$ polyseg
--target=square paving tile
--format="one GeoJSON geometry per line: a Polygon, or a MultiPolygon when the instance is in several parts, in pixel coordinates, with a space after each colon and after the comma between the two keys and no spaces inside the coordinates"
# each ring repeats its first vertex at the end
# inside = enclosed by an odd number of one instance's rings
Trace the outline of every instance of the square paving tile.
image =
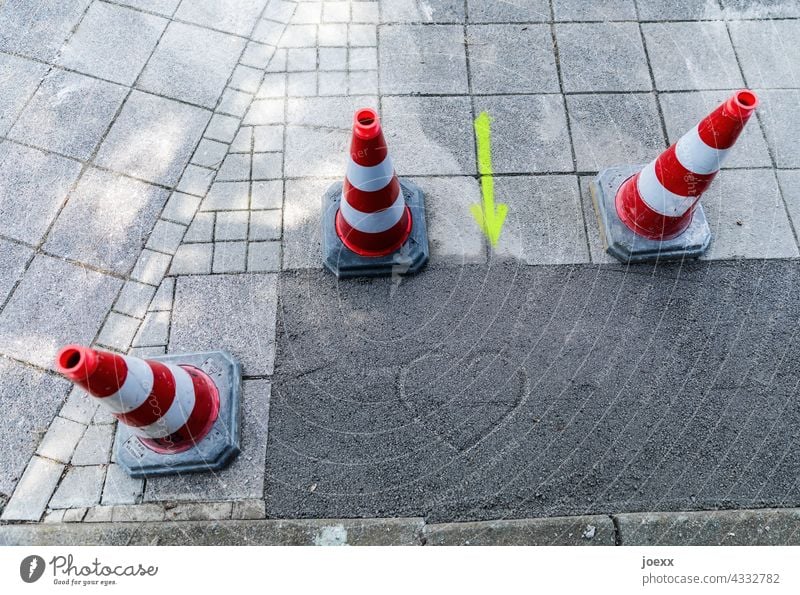
{"type": "Polygon", "coordinates": [[[474,23],[539,22],[550,21],[550,8],[548,0],[513,0],[509,1],[485,0],[467,0],[469,20],[474,23]]]}
{"type": "Polygon", "coordinates": [[[472,25],[467,28],[467,38],[472,89],[473,93],[483,94],[494,93],[534,93],[559,92],[560,88],[557,73],[550,25],[472,25]]]}
{"type": "MultiPolygon", "coordinates": [[[[700,91],[684,93],[666,93],[658,95],[665,121],[670,144],[675,143],[682,135],[696,126],[698,122],[715,109],[732,95],[733,91],[700,91]]],[[[767,167],[772,165],[765,139],[755,115],[749,121],[724,163],[722,167],[767,167]]]]}
{"type": "Polygon", "coordinates": [[[105,466],[72,467],[68,470],[50,501],[49,506],[56,509],[61,508],[70,508],[92,506],[99,503],[105,474],[105,466]]]}
{"type": "Polygon", "coordinates": [[[552,0],[555,21],[593,21],[636,20],[636,8],[634,0],[595,0],[588,2],[584,0],[552,0]]]}
{"type": "Polygon", "coordinates": [[[27,101],[31,96],[48,69],[46,65],[23,58],[5,54],[0,54],[0,84],[4,90],[0,97],[0,135],[5,135],[9,129],[27,101]]]}
{"type": "Polygon", "coordinates": [[[199,243],[197,244],[185,244],[179,247],[175,254],[171,264],[170,271],[170,275],[207,275],[211,273],[211,269],[213,253],[213,244],[207,243],[199,243]]]}
{"type": "Polygon", "coordinates": [[[89,159],[126,96],[127,91],[124,87],[75,73],[53,70],[44,80],[9,133],[10,138],[79,159],[89,159]]]}
{"type": "Polygon", "coordinates": [[[787,209],[795,231],[800,230],[800,170],[781,170],[777,172],[778,180],[787,209]]]}
{"type": "Polygon", "coordinates": [[[718,0],[647,0],[639,3],[639,16],[641,20],[693,20],[716,19],[720,18],[722,14],[718,0]]]}
{"type": "Polygon", "coordinates": [[[182,0],[116,0],[116,3],[160,14],[168,17],[172,16],[182,0]]]}
{"type": "Polygon", "coordinates": [[[416,0],[380,0],[380,15],[382,22],[389,23],[424,22],[447,23],[463,23],[465,19],[464,0],[427,0],[423,3],[416,0]]]}
{"type": "Polygon", "coordinates": [[[158,220],[152,230],[147,242],[146,246],[151,249],[170,254],[173,254],[181,242],[187,227],[173,222],[162,220],[158,220]]]}
{"type": "Polygon", "coordinates": [[[800,90],[766,90],[758,92],[761,102],[756,112],[759,119],[763,124],[767,142],[774,156],[776,165],[781,168],[800,168],[800,152],[797,147],[797,140],[800,136],[800,120],[796,117],[787,117],[787,114],[794,113],[800,103],[800,90]]]}
{"type": "Polygon", "coordinates": [[[170,186],[176,183],[200,138],[211,114],[205,110],[134,90],[100,148],[96,160],[96,164],[145,180],[170,186]]]}
{"type": "Polygon", "coordinates": [[[396,171],[401,175],[469,175],[477,173],[472,115],[470,100],[465,97],[384,97],[383,102],[383,129],[396,171]]]}
{"type": "Polygon", "coordinates": [[[291,125],[286,128],[286,144],[284,160],[284,170],[286,177],[321,176],[332,176],[341,177],[345,174],[346,157],[351,137],[349,130],[339,129],[311,128],[291,125]]]}
{"type": "Polygon", "coordinates": [[[744,85],[734,52],[724,22],[690,22],[686,23],[651,23],[642,25],[657,90],[727,89],[740,87],[744,85]]]}
{"type": "Polygon", "coordinates": [[[247,42],[241,38],[187,24],[172,22],[168,27],[138,81],[138,88],[169,97],[211,108],[215,106],[247,42]]]}
{"type": "Polygon", "coordinates": [[[169,191],[138,181],[102,170],[90,169],[81,179],[55,224],[45,244],[45,250],[54,254],[121,274],[126,274],[131,270],[169,195],[169,191]]]}
{"type": "Polygon", "coordinates": [[[468,92],[464,37],[462,27],[447,25],[438,26],[404,25],[381,26],[379,43],[381,91],[387,94],[427,93],[434,94],[463,94],[468,92]]]}
{"type": "Polygon", "coordinates": [[[339,180],[335,178],[317,179],[285,180],[285,202],[283,220],[283,269],[286,270],[322,267],[320,201],[323,194],[331,184],[339,180]]]}
{"type": "Polygon", "coordinates": [[[71,342],[89,344],[99,329],[122,284],[120,280],[62,261],[43,255],[35,257],[30,267],[0,316],[0,353],[47,368],[52,366],[54,356],[59,348],[71,342]]]}
{"type": "Polygon", "coordinates": [[[633,23],[589,23],[587,24],[559,24],[555,27],[564,88],[565,92],[596,91],[649,91],[652,87],[645,54],[638,25],[633,23]]]}
{"type": "Polygon", "coordinates": [[[34,456],[23,473],[13,497],[3,510],[2,520],[20,520],[39,521],[47,506],[49,500],[64,470],[64,465],[55,462],[44,458],[34,456]]]}
{"type": "Polygon", "coordinates": [[[495,173],[516,173],[570,171],[574,169],[562,95],[528,95],[523,96],[491,96],[476,98],[474,102],[476,113],[486,111],[492,119],[492,164],[495,173]]]}
{"type": "Polygon", "coordinates": [[[191,164],[186,167],[176,188],[181,192],[201,197],[205,196],[215,177],[215,170],[191,164]]]}
{"type": "Polygon", "coordinates": [[[758,19],[781,18],[796,18],[800,17],[800,4],[791,0],[720,0],[725,12],[725,16],[732,19],[753,18],[758,19]]]}
{"type": "Polygon", "coordinates": [[[71,69],[130,86],[135,81],[148,59],[168,21],[162,18],[131,9],[100,2],[95,2],[89,9],[75,33],[59,54],[58,63],[71,69]]]}
{"type": "Polygon", "coordinates": [[[75,161],[9,142],[2,142],[0,146],[0,233],[12,238],[32,244],[38,244],[43,238],[48,228],[56,216],[70,189],[80,173],[81,165],[75,161]]]}
{"type": "Polygon", "coordinates": [[[217,275],[203,278],[195,277],[182,277],[177,280],[169,352],[215,350],[221,349],[230,351],[243,366],[244,375],[264,375],[273,373],[276,310],[277,306],[277,275],[261,274],[243,275],[217,275]]]}
{"type": "Polygon", "coordinates": [[[239,242],[219,242],[215,244],[212,271],[215,273],[229,273],[244,272],[246,268],[247,243],[243,241],[239,242]]]}
{"type": "Polygon", "coordinates": [[[176,18],[241,36],[249,36],[268,0],[183,0],[180,5],[175,15],[176,18]]]}
{"type": "Polygon", "coordinates": [[[652,94],[604,94],[600,95],[580,95],[566,96],[576,157],[578,171],[596,171],[613,165],[645,163],[650,161],[666,148],[655,98],[652,94]]]}
{"type": "Polygon", "coordinates": [[[281,268],[281,242],[276,241],[270,242],[251,242],[248,247],[248,253],[247,270],[250,272],[280,272],[281,268]]]}
{"type": "Polygon", "coordinates": [[[33,250],[23,245],[0,239],[0,304],[4,303],[10,294],[15,284],[21,278],[29,260],[33,255],[33,250]]]}
{"type": "Polygon", "coordinates": [[[30,0],[7,0],[0,8],[0,50],[12,53],[17,53],[49,62],[54,58],[71,31],[80,20],[91,0],[60,0],[56,2],[34,2],[30,0]]]}
{"type": "Polygon", "coordinates": [[[730,30],[734,45],[741,64],[747,84],[752,87],[762,88],[783,87],[800,87],[800,44],[796,43],[800,36],[800,20],[770,21],[734,21],[730,23],[730,30]]]}
{"type": "Polygon", "coordinates": [[[249,182],[215,182],[212,186],[206,198],[201,205],[201,210],[205,211],[222,210],[244,210],[248,209],[249,203],[249,182]]]}

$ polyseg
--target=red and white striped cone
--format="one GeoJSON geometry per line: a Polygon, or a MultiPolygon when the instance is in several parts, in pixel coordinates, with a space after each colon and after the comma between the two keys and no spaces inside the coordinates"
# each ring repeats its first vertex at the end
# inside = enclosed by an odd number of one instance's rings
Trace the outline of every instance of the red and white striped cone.
{"type": "Polygon", "coordinates": [[[360,256],[372,258],[381,257],[395,252],[406,242],[412,229],[412,215],[405,203],[404,196],[390,157],[377,112],[371,109],[360,109],[355,114],[349,160],[340,204],[335,221],[337,234],[346,247],[360,256]]]}
{"type": "Polygon", "coordinates": [[[212,379],[200,369],[187,365],[174,365],[101,351],[78,345],[68,345],[60,350],[56,358],[56,371],[83,388],[122,423],[128,426],[144,445],[158,454],[177,454],[193,448],[208,434],[217,418],[220,406],[219,393],[212,379]]]}
{"type": "Polygon", "coordinates": [[[641,171],[623,183],[616,195],[616,210],[621,221],[636,234],[655,240],[668,240],[679,236],[690,226],[695,208],[701,196],[711,183],[757,105],[759,100],[751,90],[741,90],[736,93],[641,171]]]}

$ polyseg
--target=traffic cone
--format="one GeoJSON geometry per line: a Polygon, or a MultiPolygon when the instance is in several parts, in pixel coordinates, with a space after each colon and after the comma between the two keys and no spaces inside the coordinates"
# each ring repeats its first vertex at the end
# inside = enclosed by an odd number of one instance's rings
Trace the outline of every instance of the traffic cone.
{"type": "Polygon", "coordinates": [[[711,236],[699,199],[711,183],[757,105],[757,95],[748,89],[737,92],[653,161],[642,168],[618,167],[602,171],[591,186],[608,252],[625,262],[700,256],[707,249],[711,236]]]}
{"type": "MultiPolygon", "coordinates": [[[[120,422],[119,426],[144,446],[155,459],[184,455],[181,460],[164,463],[171,472],[185,471],[220,468],[207,459],[215,444],[199,453],[198,448],[210,434],[221,414],[221,398],[239,397],[228,391],[222,392],[210,375],[195,365],[142,359],[93,349],[78,345],[67,345],[59,351],[56,357],[56,371],[85,390],[114,416],[120,422]],[[198,464],[198,458],[201,468],[187,468],[187,462],[198,464]]],[[[226,464],[238,450],[238,419],[234,445],[229,443],[224,456],[226,464]]],[[[142,456],[137,456],[136,464],[127,470],[135,472],[137,467],[148,467],[147,461],[141,462],[142,456]]],[[[219,373],[220,366],[208,366],[212,358],[206,357],[205,366],[219,373]]],[[[142,449],[128,446],[128,451],[143,453],[142,449]]],[[[128,467],[124,451],[120,463],[128,467]]],[[[227,402],[224,413],[229,413],[231,406],[227,402]]],[[[228,384],[220,383],[223,389],[229,388],[228,384]]],[[[212,356],[216,354],[198,354],[198,356],[212,356]]],[[[147,475],[156,475],[164,473],[143,473],[147,475]]]]}
{"type": "Polygon", "coordinates": [[[324,196],[323,243],[325,265],[338,276],[375,275],[414,272],[420,268],[428,258],[428,246],[422,193],[415,185],[398,179],[388,150],[377,111],[366,108],[357,111],[354,118],[350,153],[344,183],[332,186],[324,196]]]}

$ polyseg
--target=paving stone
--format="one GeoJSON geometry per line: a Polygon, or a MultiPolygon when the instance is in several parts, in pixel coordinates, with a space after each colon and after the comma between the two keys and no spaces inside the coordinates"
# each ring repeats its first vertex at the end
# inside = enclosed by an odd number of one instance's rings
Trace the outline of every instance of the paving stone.
{"type": "Polygon", "coordinates": [[[148,358],[158,356],[166,355],[166,346],[160,346],[134,347],[128,350],[128,355],[140,358],[148,358]]]}
{"type": "Polygon", "coordinates": [[[584,23],[580,24],[559,24],[555,26],[564,91],[568,92],[603,91],[649,91],[652,87],[646,57],[642,43],[638,25],[633,23],[584,23]]]}
{"type": "Polygon", "coordinates": [[[69,463],[75,449],[86,430],[86,426],[80,423],[59,416],[54,419],[36,450],[37,455],[63,463],[69,463]]]}
{"type": "Polygon", "coordinates": [[[326,71],[341,71],[347,68],[347,48],[321,47],[319,50],[319,69],[326,71]]]}
{"type": "Polygon", "coordinates": [[[244,116],[254,96],[242,91],[230,88],[226,88],[223,94],[216,111],[240,118],[244,116]]]}
{"type": "Polygon", "coordinates": [[[180,246],[173,258],[170,270],[170,275],[188,275],[197,274],[201,275],[210,273],[211,269],[213,249],[213,244],[185,244],[180,246]]]}
{"type": "Polygon", "coordinates": [[[252,194],[251,209],[277,209],[281,208],[283,201],[283,183],[280,179],[273,181],[268,181],[254,182],[252,186],[252,194]]]}
{"type": "Polygon", "coordinates": [[[322,21],[325,23],[349,22],[350,18],[350,9],[349,2],[337,1],[327,1],[323,3],[322,21]]]}
{"type": "Polygon", "coordinates": [[[267,67],[266,72],[268,73],[285,72],[287,68],[287,60],[288,58],[286,49],[276,49],[267,67]]]}
{"type": "Polygon", "coordinates": [[[470,177],[438,177],[434,178],[414,178],[413,180],[425,193],[427,223],[431,256],[437,262],[445,262],[449,264],[486,263],[486,253],[484,237],[470,212],[470,205],[481,203],[481,195],[478,180],[470,177]]]}
{"type": "Polygon", "coordinates": [[[255,153],[252,158],[252,180],[264,180],[279,179],[283,177],[283,153],[255,153]]]}
{"type": "Polygon", "coordinates": [[[171,260],[169,255],[156,252],[145,249],[142,252],[131,274],[132,279],[154,286],[158,285],[165,274],[171,260]]]}
{"type": "Polygon", "coordinates": [[[595,0],[589,3],[582,0],[553,0],[553,9],[555,21],[589,21],[594,20],[603,21],[626,20],[637,20],[636,7],[633,0],[595,0]]]}
{"type": "Polygon", "coordinates": [[[317,43],[317,27],[313,25],[289,24],[284,30],[278,43],[278,47],[293,48],[316,47],[317,43]]]}
{"type": "MultiPolygon", "coordinates": [[[[92,423],[96,425],[113,424],[117,421],[108,408],[103,406],[98,406],[92,419],[92,423]]],[[[114,456],[112,452],[112,461],[114,460],[114,456]]]]}
{"type": "Polygon", "coordinates": [[[725,89],[738,88],[744,85],[725,24],[721,22],[689,22],[685,23],[653,23],[641,25],[647,45],[648,53],[657,90],[725,89]]]}
{"type": "Polygon", "coordinates": [[[183,0],[175,15],[176,18],[192,22],[203,26],[217,29],[241,36],[249,36],[268,0],[183,0]]]}
{"type": "Polygon", "coordinates": [[[260,69],[250,67],[242,65],[238,65],[233,72],[229,86],[236,89],[252,94],[256,93],[260,85],[263,73],[260,69]]]}
{"type": "MultiPolygon", "coordinates": [[[[190,474],[148,479],[145,491],[145,500],[210,500],[263,498],[271,384],[266,380],[245,380],[243,384],[242,451],[227,469],[213,473],[190,474]]],[[[168,518],[175,520],[186,520],[212,518],[231,518],[231,502],[209,504],[190,504],[180,505],[167,511],[168,518]]],[[[237,275],[226,278],[246,280],[270,278],[274,280],[277,275],[237,275]]],[[[211,282],[227,277],[214,276],[209,278],[211,282]]],[[[179,285],[185,280],[181,278],[179,285]]]]}
{"type": "Polygon", "coordinates": [[[87,513],[84,517],[83,522],[88,523],[108,523],[112,521],[113,506],[95,506],[87,509],[87,513]]]}
{"type": "Polygon", "coordinates": [[[321,22],[322,6],[322,2],[302,2],[297,4],[293,15],[291,19],[293,23],[306,24],[317,24],[321,22]]]}
{"type": "Polygon", "coordinates": [[[58,63],[68,68],[129,86],[133,84],[149,58],[168,22],[166,19],[123,7],[97,2],[92,4],[75,32],[59,54],[58,63]]]}
{"type": "Polygon", "coordinates": [[[133,347],[141,347],[166,345],[168,340],[170,317],[169,312],[163,311],[157,312],[148,312],[133,342],[133,347]]]}
{"type": "Polygon", "coordinates": [[[9,138],[79,159],[89,159],[128,92],[124,87],[75,73],[53,69],[44,79],[8,134],[9,138]]]}
{"type": "Polygon", "coordinates": [[[547,0],[529,0],[509,2],[498,2],[491,0],[468,0],[468,13],[470,22],[477,23],[537,22],[550,21],[550,7],[547,0]]]}
{"type": "Polygon", "coordinates": [[[236,118],[219,114],[215,114],[209,123],[205,135],[209,138],[228,143],[232,141],[239,127],[239,120],[236,118]]]}
{"type": "Polygon", "coordinates": [[[256,152],[281,151],[283,147],[284,126],[259,126],[254,128],[254,133],[253,150],[256,152]]]}
{"type": "Polygon", "coordinates": [[[0,97],[0,135],[5,135],[25,104],[32,95],[48,69],[46,65],[19,57],[0,53],[0,82],[3,86],[4,91],[0,97]]]}
{"type": "Polygon", "coordinates": [[[212,241],[215,221],[214,213],[198,213],[189,227],[184,237],[184,243],[208,242],[212,241]]]}
{"type": "Polygon", "coordinates": [[[260,20],[256,26],[252,36],[252,39],[263,44],[267,44],[271,46],[276,46],[285,28],[285,24],[266,20],[260,20]]]}
{"type": "Polygon", "coordinates": [[[169,186],[177,182],[183,170],[199,140],[211,114],[204,110],[156,96],[134,91],[130,96],[99,150],[96,160],[98,165],[149,181],[169,186]]]}
{"type": "Polygon", "coordinates": [[[796,231],[800,230],[800,170],[780,170],[776,172],[782,194],[793,226],[796,231]]]}
{"type": "Polygon", "coordinates": [[[800,87],[800,47],[791,41],[800,38],[800,21],[771,21],[734,21],[729,24],[731,37],[748,86],[756,88],[784,87],[800,87]]]}
{"type": "Polygon", "coordinates": [[[233,502],[231,517],[232,519],[253,520],[262,519],[266,518],[265,501],[259,499],[257,500],[245,500],[233,502]]]}
{"type": "Polygon", "coordinates": [[[115,0],[116,3],[160,14],[168,17],[172,16],[180,3],[181,0],[115,0]]]}
{"type": "Polygon", "coordinates": [[[349,87],[352,95],[360,94],[371,95],[377,94],[379,89],[377,72],[373,71],[367,71],[363,72],[349,72],[349,87]]]}
{"type": "Polygon", "coordinates": [[[352,49],[352,47],[377,46],[377,29],[376,25],[354,24],[349,25],[349,44],[352,49]]]}
{"type": "Polygon", "coordinates": [[[246,262],[247,242],[219,242],[215,244],[212,271],[215,273],[229,273],[244,272],[246,269],[246,262]]]}
{"type": "Polygon", "coordinates": [[[214,237],[215,241],[236,240],[242,240],[247,239],[249,211],[233,211],[231,212],[222,212],[218,213],[216,223],[214,237]]]}
{"type": "Polygon", "coordinates": [[[340,176],[344,174],[344,163],[342,157],[346,153],[350,140],[350,133],[345,130],[338,130],[318,128],[314,129],[296,126],[288,126],[286,134],[286,146],[284,167],[286,177],[318,176],[340,176]]]}
{"type": "Polygon", "coordinates": [[[28,262],[33,255],[33,250],[25,246],[4,240],[0,239],[0,304],[4,303],[15,285],[22,277],[23,273],[28,262]]]}
{"type": "Polygon", "coordinates": [[[275,49],[271,46],[252,41],[247,44],[245,51],[240,59],[240,63],[259,69],[264,69],[269,62],[275,49]]]}
{"type": "Polygon", "coordinates": [[[427,524],[423,531],[426,546],[555,546],[559,545],[578,546],[584,545],[615,546],[615,531],[613,521],[607,516],[597,516],[579,516],[532,519],[498,520],[474,522],[427,524]]]}
{"type": "Polygon", "coordinates": [[[201,205],[201,210],[247,210],[249,202],[249,182],[215,182],[212,186],[206,198],[201,205]]]}
{"type": "Polygon", "coordinates": [[[161,505],[155,504],[138,504],[134,505],[118,505],[113,507],[112,518],[113,522],[156,522],[164,520],[164,509],[161,505]]]}
{"type": "Polygon", "coordinates": [[[101,503],[109,509],[108,505],[114,505],[137,504],[141,499],[144,487],[144,480],[132,478],[117,464],[110,464],[107,470],[102,496],[101,503]]]}
{"type": "Polygon", "coordinates": [[[47,524],[54,523],[62,523],[63,521],[66,510],[61,509],[47,512],[42,522],[47,524]]]}
{"type": "Polygon", "coordinates": [[[91,0],[65,0],[57,2],[32,2],[28,0],[7,0],[0,8],[0,50],[12,53],[18,53],[44,61],[52,61],[70,33],[80,20],[91,0]]]}
{"type": "Polygon", "coordinates": [[[476,173],[474,136],[471,105],[468,98],[452,97],[384,97],[383,102],[383,129],[398,175],[468,175],[476,173]]]}
{"type": "Polygon", "coordinates": [[[173,352],[227,349],[242,363],[245,375],[272,374],[274,359],[275,317],[277,300],[276,291],[277,281],[275,275],[259,275],[216,275],[208,278],[188,277],[178,279],[172,321],[169,351],[173,352]],[[230,316],[230,312],[259,311],[259,317],[230,316]]]}
{"type": "Polygon", "coordinates": [[[205,196],[215,176],[215,170],[209,169],[194,165],[188,165],[185,170],[177,187],[179,191],[197,196],[205,196]]]}
{"type": "Polygon", "coordinates": [[[600,238],[600,225],[590,192],[589,185],[594,176],[580,176],[581,192],[581,198],[584,218],[588,239],[590,257],[591,263],[602,264],[613,264],[619,262],[606,252],[600,238]]]}
{"type": "Polygon", "coordinates": [[[132,281],[127,281],[123,286],[122,290],[114,306],[115,311],[122,313],[135,318],[143,318],[149,304],[156,290],[152,286],[132,281]]]}
{"type": "Polygon", "coordinates": [[[318,31],[318,45],[321,47],[346,47],[348,43],[348,29],[346,24],[324,24],[319,26],[318,31]]]}
{"type": "Polygon", "coordinates": [[[186,503],[178,504],[172,507],[166,507],[165,516],[165,521],[205,521],[230,519],[232,508],[232,502],[209,502],[207,503],[186,503]]]}
{"type": "Polygon", "coordinates": [[[719,19],[722,15],[718,0],[648,0],[639,4],[639,19],[644,20],[696,20],[719,19]]]}
{"type": "Polygon", "coordinates": [[[171,22],[136,84],[140,89],[210,108],[215,106],[247,42],[240,38],[187,24],[171,22]]]}
{"type": "Polygon", "coordinates": [[[703,258],[710,259],[753,258],[789,258],[798,256],[798,249],[773,170],[726,170],[719,174],[701,199],[713,236],[711,247],[703,258]]]}
{"type": "Polygon", "coordinates": [[[321,267],[321,229],[320,198],[331,184],[340,180],[336,177],[326,179],[290,179],[285,181],[285,203],[283,217],[283,270],[311,268],[316,269],[321,267]]]}
{"type": "Polygon", "coordinates": [[[99,329],[122,284],[120,280],[44,255],[37,255],[0,316],[0,353],[47,368],[53,364],[52,359],[59,348],[68,343],[90,343],[99,329]]]}
{"type": "Polygon", "coordinates": [[[170,254],[174,254],[175,251],[180,244],[187,227],[183,225],[162,220],[158,220],[147,242],[146,246],[151,249],[170,254]]]}
{"type": "Polygon", "coordinates": [[[238,181],[248,180],[250,178],[251,162],[251,157],[249,153],[247,154],[228,154],[223,163],[216,177],[216,183],[238,181]]]}
{"type": "Polygon", "coordinates": [[[414,0],[380,0],[380,13],[382,21],[387,23],[408,22],[464,23],[465,19],[464,2],[460,0],[428,0],[422,4],[414,0]]]}
{"type": "Polygon", "coordinates": [[[74,161],[9,142],[1,142],[0,148],[0,233],[12,238],[32,244],[39,243],[58,212],[70,188],[78,176],[81,168],[80,164],[74,161]]]}
{"type": "Polygon", "coordinates": [[[88,426],[81,440],[78,444],[72,456],[71,464],[75,466],[100,465],[104,465],[108,463],[110,458],[110,452],[114,437],[115,425],[109,424],[97,425],[93,425],[88,426]]]}
{"type": "Polygon", "coordinates": [[[287,61],[286,70],[291,71],[311,71],[316,69],[317,65],[317,52],[316,48],[291,48],[287,50],[287,61]]]}
{"type": "Polygon", "coordinates": [[[266,19],[270,19],[284,23],[296,20],[292,18],[298,4],[295,2],[284,0],[270,0],[268,5],[264,11],[262,16],[266,19]]]}
{"type": "Polygon", "coordinates": [[[269,210],[267,211],[251,211],[250,218],[249,239],[252,241],[277,240],[281,238],[282,215],[281,210],[269,210]]]}
{"type": "Polygon", "coordinates": [[[98,402],[91,397],[76,385],[74,385],[68,396],[66,401],[60,411],[58,416],[87,425],[90,423],[98,406],[98,402]]]}
{"type": "Polygon", "coordinates": [[[83,507],[77,508],[64,510],[63,518],[63,522],[68,523],[73,523],[82,522],[87,512],[87,508],[83,507]]]}
{"type": "Polygon", "coordinates": [[[204,138],[200,142],[192,158],[192,163],[209,168],[217,168],[223,161],[228,151],[229,145],[216,141],[204,138]]]}
{"type": "Polygon", "coordinates": [[[288,82],[287,87],[289,96],[297,97],[300,96],[313,96],[317,94],[317,72],[293,72],[288,75],[288,82]]]}
{"type": "MultiPolygon", "coordinates": [[[[704,91],[681,93],[668,93],[660,94],[658,99],[660,103],[666,126],[669,143],[675,143],[682,135],[696,126],[698,122],[730,97],[734,91],[704,91]]],[[[723,167],[753,167],[772,166],[767,145],[757,119],[753,117],[748,123],[724,163],[723,167]]]]}
{"type": "Polygon", "coordinates": [[[5,507],[0,518],[4,520],[21,520],[38,521],[41,517],[60,478],[64,469],[64,465],[42,458],[34,456],[26,468],[11,498],[5,507]]]}
{"type": "Polygon", "coordinates": [[[726,18],[735,19],[753,18],[758,19],[781,18],[796,18],[800,17],[800,5],[790,0],[721,0],[726,18]]]}
{"type": "Polygon", "coordinates": [[[496,93],[537,93],[556,92],[560,90],[550,29],[549,25],[472,25],[467,27],[467,44],[469,55],[469,66],[473,93],[483,94],[496,93]]]}
{"type": "Polygon", "coordinates": [[[379,1],[357,1],[351,3],[351,21],[357,23],[379,23],[379,1]]]}
{"type": "Polygon", "coordinates": [[[230,147],[230,151],[233,153],[249,153],[252,149],[253,127],[248,126],[240,129],[230,147]]]}
{"type": "Polygon", "coordinates": [[[373,47],[362,47],[358,48],[351,48],[349,51],[349,66],[350,70],[377,70],[378,66],[378,58],[377,49],[373,47]]]}
{"type": "Polygon", "coordinates": [[[284,118],[284,101],[281,99],[266,99],[262,100],[254,100],[243,122],[247,125],[278,124],[282,123],[284,118]]]}
{"type": "Polygon", "coordinates": [[[336,129],[350,134],[354,112],[358,109],[366,107],[378,108],[378,102],[377,97],[320,97],[316,98],[292,98],[287,101],[287,123],[296,125],[336,129]]]}
{"type": "Polygon", "coordinates": [[[119,351],[124,351],[128,349],[135,335],[141,321],[120,313],[111,312],[108,317],[98,336],[97,341],[99,345],[119,351]]]}
{"type": "Polygon", "coordinates": [[[277,73],[266,73],[256,95],[257,99],[281,98],[286,95],[287,81],[287,75],[284,71],[277,73]]]}
{"type": "Polygon", "coordinates": [[[281,268],[281,244],[278,240],[273,242],[252,242],[248,244],[247,265],[247,272],[280,272],[281,268]]]}
{"type": "Polygon", "coordinates": [[[572,171],[573,165],[562,97],[558,95],[529,95],[531,96],[481,97],[474,100],[476,112],[488,112],[492,118],[492,149],[493,171],[497,173],[514,173],[572,171]]]}
{"type": "Polygon", "coordinates": [[[446,25],[438,26],[398,25],[381,27],[379,50],[380,54],[380,68],[381,90],[383,94],[406,94],[411,93],[434,94],[463,94],[468,92],[464,37],[462,27],[446,25]]]}
{"type": "Polygon", "coordinates": [[[666,147],[655,97],[650,94],[603,94],[599,95],[572,95],[566,97],[578,171],[596,171],[612,165],[646,163],[652,160],[666,147]]]}
{"type": "Polygon", "coordinates": [[[788,118],[784,115],[791,113],[800,102],[800,90],[767,90],[758,92],[762,103],[757,110],[757,116],[763,125],[768,145],[774,157],[777,168],[800,168],[800,153],[797,149],[797,140],[800,136],[800,118],[788,118]]]}
{"type": "Polygon", "coordinates": [[[147,311],[168,311],[172,309],[172,303],[174,291],[174,279],[168,278],[163,280],[158,289],[155,296],[149,306],[147,311]]]}
{"type": "Polygon", "coordinates": [[[105,472],[105,466],[85,466],[83,467],[73,467],[69,469],[50,500],[49,505],[52,509],[83,507],[93,506],[99,503],[105,472]]]}
{"type": "Polygon", "coordinates": [[[99,169],[90,169],[85,172],[53,227],[44,246],[48,252],[122,274],[128,273],[134,265],[147,236],[155,223],[169,195],[167,190],[99,169]]]}

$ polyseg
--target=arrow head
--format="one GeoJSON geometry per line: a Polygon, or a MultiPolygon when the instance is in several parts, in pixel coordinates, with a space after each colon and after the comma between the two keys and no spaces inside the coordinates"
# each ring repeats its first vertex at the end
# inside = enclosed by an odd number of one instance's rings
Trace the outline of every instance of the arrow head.
{"type": "Polygon", "coordinates": [[[507,205],[503,203],[499,203],[486,212],[481,205],[474,204],[470,206],[470,210],[477,223],[490,242],[493,247],[497,245],[504,222],[507,215],[508,209],[507,205]]]}

